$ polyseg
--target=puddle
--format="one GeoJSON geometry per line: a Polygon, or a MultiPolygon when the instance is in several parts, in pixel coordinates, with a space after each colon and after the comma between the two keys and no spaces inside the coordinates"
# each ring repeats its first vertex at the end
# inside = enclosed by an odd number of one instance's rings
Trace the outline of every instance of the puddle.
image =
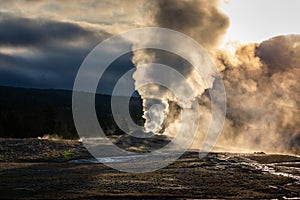
{"type": "Polygon", "coordinates": [[[102,157],[85,159],[82,159],[72,160],[68,162],[79,163],[121,163],[133,161],[159,161],[163,160],[172,159],[176,158],[182,154],[178,153],[173,153],[175,152],[167,153],[162,153],[158,152],[154,154],[145,154],[121,156],[106,157],[102,157]]]}
{"type": "Polygon", "coordinates": [[[131,156],[124,156],[108,157],[99,158],[83,159],[73,160],[69,162],[78,163],[118,163],[131,161],[136,159],[139,158],[144,157],[140,155],[133,155],[131,156]]]}

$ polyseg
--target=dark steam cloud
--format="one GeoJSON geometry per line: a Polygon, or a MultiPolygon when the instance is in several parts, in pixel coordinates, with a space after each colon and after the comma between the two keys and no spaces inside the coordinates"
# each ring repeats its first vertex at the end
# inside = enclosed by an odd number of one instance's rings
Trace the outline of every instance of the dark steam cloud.
{"type": "Polygon", "coordinates": [[[209,2],[206,0],[192,0],[188,1],[184,0],[157,0],[152,2],[157,5],[156,6],[155,14],[154,18],[158,26],[173,29],[184,33],[190,36],[198,41],[202,45],[207,48],[210,48],[215,46],[226,32],[226,31],[229,26],[229,18],[218,9],[218,0],[210,0],[209,2]]]}
{"type": "Polygon", "coordinates": [[[288,70],[292,68],[300,68],[300,35],[290,35],[288,36],[279,36],[266,41],[259,45],[256,52],[257,56],[268,66],[268,71],[272,74],[278,72],[283,72],[288,70]]]}

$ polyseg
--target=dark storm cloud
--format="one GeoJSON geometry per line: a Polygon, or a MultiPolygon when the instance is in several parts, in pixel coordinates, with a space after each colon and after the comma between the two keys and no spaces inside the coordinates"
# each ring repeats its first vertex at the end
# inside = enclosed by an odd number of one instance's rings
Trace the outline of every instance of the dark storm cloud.
{"type": "Polygon", "coordinates": [[[87,54],[100,42],[110,36],[107,32],[99,30],[85,28],[77,24],[37,18],[33,19],[15,16],[10,14],[2,14],[0,16],[0,85],[8,85],[28,87],[49,88],[62,88],[71,89],[78,69],[87,54]],[[10,52],[1,51],[2,47],[10,50],[10,52]],[[19,48],[23,48],[22,53],[15,51],[19,48]]]}
{"type": "MultiPolygon", "coordinates": [[[[32,19],[5,14],[1,13],[0,16],[0,44],[9,45],[23,45],[36,46],[34,45],[42,46],[48,43],[55,43],[87,38],[90,40],[95,41],[99,35],[95,32],[83,28],[76,24],[65,22],[54,21],[45,19],[32,19]]],[[[109,35],[104,32],[101,33],[105,36],[109,35]]]]}

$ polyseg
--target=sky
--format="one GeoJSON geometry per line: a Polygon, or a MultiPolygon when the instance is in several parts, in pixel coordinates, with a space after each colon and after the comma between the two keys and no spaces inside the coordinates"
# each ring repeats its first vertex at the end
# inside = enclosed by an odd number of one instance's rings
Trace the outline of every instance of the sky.
{"type": "Polygon", "coordinates": [[[221,3],[221,7],[224,12],[230,17],[230,26],[228,32],[226,36],[226,40],[240,41],[244,43],[251,42],[261,42],[272,37],[280,35],[293,34],[300,34],[300,22],[299,24],[300,14],[299,10],[300,6],[300,0],[223,0],[221,3]]]}
{"type": "MultiPolygon", "coordinates": [[[[4,85],[21,87],[46,88],[72,89],[77,70],[87,54],[100,42],[113,35],[133,28],[149,26],[151,20],[151,10],[147,8],[147,1],[141,0],[81,0],[77,1],[17,0],[8,1],[2,0],[0,4],[0,85],[4,85]]],[[[254,42],[260,42],[274,36],[283,34],[300,33],[300,26],[298,21],[300,17],[298,10],[300,4],[300,0],[220,0],[220,8],[230,17],[230,26],[223,41],[239,41],[243,43],[254,42]]],[[[102,88],[102,92],[109,93],[111,86],[123,72],[134,67],[130,61],[132,55],[128,54],[119,59],[106,73],[106,77],[103,81],[107,87],[102,88]]]]}

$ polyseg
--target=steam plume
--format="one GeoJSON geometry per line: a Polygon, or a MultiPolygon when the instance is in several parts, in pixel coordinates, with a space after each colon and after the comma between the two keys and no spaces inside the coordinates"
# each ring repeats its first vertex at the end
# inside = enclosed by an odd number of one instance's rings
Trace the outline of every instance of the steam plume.
{"type": "MultiPolygon", "coordinates": [[[[216,0],[208,2],[204,0],[154,0],[147,3],[149,10],[153,10],[153,17],[151,25],[167,28],[179,31],[188,35],[195,39],[209,49],[214,48],[229,25],[229,21],[227,17],[218,10],[216,0]]],[[[180,102],[174,97],[172,93],[165,88],[158,85],[152,85],[145,88],[139,88],[138,91],[143,99],[145,124],[146,131],[165,133],[171,135],[176,132],[176,128],[180,122],[178,118],[180,111],[180,107],[191,108],[190,102],[180,102]],[[161,109],[153,108],[154,104],[160,104],[161,109]]],[[[133,77],[137,83],[145,77],[153,75],[151,66],[144,73],[139,70],[139,66],[145,63],[162,63],[172,67],[185,77],[191,84],[195,90],[194,99],[200,97],[207,87],[203,82],[201,77],[193,71],[193,66],[181,59],[176,55],[166,52],[151,50],[142,50],[134,53],[133,62],[137,69],[133,77]]],[[[171,80],[174,87],[179,88],[183,85],[180,81],[171,80]]],[[[185,88],[182,88],[182,95],[186,92],[185,88]]],[[[194,121],[193,116],[190,116],[192,121],[194,121]]],[[[176,45],[176,41],[174,41],[174,48],[176,45]]]]}

